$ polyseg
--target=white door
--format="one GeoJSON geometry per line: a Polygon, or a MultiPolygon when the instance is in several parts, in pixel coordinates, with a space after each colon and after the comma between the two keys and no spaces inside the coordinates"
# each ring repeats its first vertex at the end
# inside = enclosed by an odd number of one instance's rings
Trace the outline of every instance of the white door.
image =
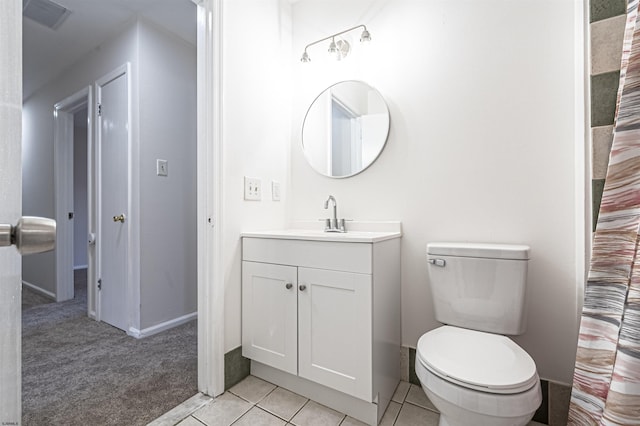
{"type": "Polygon", "coordinates": [[[242,306],[243,312],[242,335],[242,346],[243,356],[271,366],[293,374],[297,374],[297,267],[243,261],[242,266],[242,306]]]}
{"type": "Polygon", "coordinates": [[[298,271],[299,293],[298,291],[299,376],[370,402],[372,401],[372,287],[371,275],[300,267],[298,271]]]}
{"type": "MultiPolygon", "coordinates": [[[[21,214],[21,106],[22,102],[19,76],[22,74],[21,40],[22,2],[17,0],[0,2],[0,130],[0,198],[0,223],[15,224],[21,214]]],[[[0,247],[0,424],[21,424],[21,336],[20,332],[21,318],[21,259],[14,247],[0,247]]]]}
{"type": "Polygon", "coordinates": [[[129,147],[129,88],[127,66],[123,66],[96,83],[97,97],[97,125],[98,131],[100,183],[99,196],[99,285],[100,291],[99,296],[100,304],[99,319],[127,332],[129,324],[127,292],[128,286],[127,264],[129,231],[128,212],[128,169],[129,147]]]}
{"type": "Polygon", "coordinates": [[[54,249],[55,245],[55,224],[53,220],[38,218],[21,218],[22,174],[21,146],[22,128],[22,89],[21,84],[22,67],[21,44],[22,2],[15,0],[0,2],[0,130],[0,202],[0,425],[19,425],[21,421],[21,260],[19,252],[11,245],[16,243],[24,254],[37,253],[54,249]]]}

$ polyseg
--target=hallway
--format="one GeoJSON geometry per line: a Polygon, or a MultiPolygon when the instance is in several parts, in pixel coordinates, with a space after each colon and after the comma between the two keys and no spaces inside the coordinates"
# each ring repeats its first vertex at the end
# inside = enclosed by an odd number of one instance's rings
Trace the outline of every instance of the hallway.
{"type": "Polygon", "coordinates": [[[59,303],[53,303],[27,289],[23,289],[22,335],[23,339],[23,390],[23,425],[62,425],[113,424],[144,425],[197,392],[197,322],[193,321],[162,333],[139,340],[128,336],[120,330],[88,318],[86,304],[86,269],[75,272],[75,299],[59,303]]]}

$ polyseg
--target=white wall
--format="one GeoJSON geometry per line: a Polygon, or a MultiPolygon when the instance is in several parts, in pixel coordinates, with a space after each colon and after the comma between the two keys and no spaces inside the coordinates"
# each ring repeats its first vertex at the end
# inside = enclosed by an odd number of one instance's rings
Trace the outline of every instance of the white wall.
{"type": "Polygon", "coordinates": [[[138,170],[141,186],[140,197],[141,219],[140,223],[141,239],[141,289],[141,328],[147,327],[197,311],[196,227],[196,50],[194,46],[152,24],[141,21],[139,27],[139,55],[140,77],[139,86],[140,142],[140,166],[138,170]],[[168,160],[168,177],[160,177],[156,175],[156,159],[168,160]]]}
{"type": "Polygon", "coordinates": [[[290,6],[288,0],[224,0],[223,5],[223,116],[224,184],[223,224],[223,242],[225,286],[225,353],[241,345],[241,250],[240,231],[245,230],[283,228],[286,223],[286,203],[289,198],[288,187],[289,144],[291,135],[291,86],[290,82],[291,30],[290,6]],[[243,201],[244,175],[262,179],[262,201],[243,201]],[[271,201],[271,179],[281,182],[281,201],[271,201]]]}
{"type": "Polygon", "coordinates": [[[566,0],[556,2],[493,0],[481,1],[353,0],[303,0],[293,4],[293,125],[291,155],[291,218],[305,220],[326,216],[322,203],[329,193],[337,198],[340,215],[357,220],[401,220],[403,224],[402,255],[402,344],[414,347],[421,334],[440,325],[434,319],[426,270],[426,243],[434,240],[521,243],[530,244],[528,331],[516,340],[534,357],[542,378],[571,383],[577,338],[576,267],[575,219],[584,212],[575,212],[575,148],[584,136],[576,133],[575,104],[584,81],[574,73],[574,60],[581,61],[582,45],[574,41],[574,1],[566,0]],[[349,179],[335,180],[318,175],[308,165],[301,150],[300,131],[305,112],[316,95],[336,81],[359,78],[379,89],[390,107],[391,129],[387,145],[379,159],[365,172],[349,179]],[[326,45],[310,47],[311,63],[298,62],[306,44],[357,24],[366,24],[373,39],[367,47],[360,46],[358,31],[352,33],[353,54],[343,62],[325,60],[326,45]]]}
{"type": "MultiPolygon", "coordinates": [[[[138,21],[114,38],[87,55],[59,77],[32,95],[24,104],[23,214],[54,217],[53,156],[53,105],[89,85],[102,76],[127,62],[131,62],[132,78],[132,182],[139,190],[131,194],[134,210],[139,212],[140,234],[140,252],[140,281],[131,283],[140,299],[140,314],[134,320],[133,327],[139,330],[195,312],[197,290],[195,216],[196,199],[195,168],[196,131],[195,126],[196,108],[195,47],[178,38],[142,21],[138,21]],[[169,177],[156,177],[157,158],[169,160],[169,177]]],[[[53,254],[26,256],[23,265],[23,279],[55,294],[55,263],[53,254]]]]}
{"type": "Polygon", "coordinates": [[[87,197],[88,193],[87,170],[87,150],[88,146],[87,129],[87,116],[88,110],[85,108],[74,114],[74,130],[73,153],[74,157],[73,166],[73,186],[74,184],[73,197],[74,224],[73,234],[74,268],[88,267],[88,202],[87,197]]]}

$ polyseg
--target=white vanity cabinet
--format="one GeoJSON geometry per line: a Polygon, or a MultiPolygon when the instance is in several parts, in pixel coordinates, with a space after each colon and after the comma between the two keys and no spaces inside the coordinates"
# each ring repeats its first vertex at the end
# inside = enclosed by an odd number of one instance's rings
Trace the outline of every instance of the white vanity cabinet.
{"type": "Polygon", "coordinates": [[[242,274],[243,318],[242,322],[243,356],[266,364],[293,374],[297,374],[297,267],[243,261],[242,274]]]}
{"type": "Polygon", "coordinates": [[[346,237],[320,235],[314,239],[305,234],[295,238],[277,233],[244,233],[243,237],[242,288],[242,354],[252,360],[252,374],[306,396],[370,424],[377,424],[385,410],[399,380],[400,326],[400,233],[362,233],[346,237]]]}

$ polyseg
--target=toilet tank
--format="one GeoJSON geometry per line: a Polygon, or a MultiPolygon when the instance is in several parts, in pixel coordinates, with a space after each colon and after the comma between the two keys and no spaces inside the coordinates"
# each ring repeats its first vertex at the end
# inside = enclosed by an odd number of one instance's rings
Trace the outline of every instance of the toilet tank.
{"type": "Polygon", "coordinates": [[[428,272],[430,287],[436,319],[445,324],[487,332],[510,335],[522,334],[526,327],[526,284],[529,247],[525,245],[435,242],[427,244],[428,272]]]}

